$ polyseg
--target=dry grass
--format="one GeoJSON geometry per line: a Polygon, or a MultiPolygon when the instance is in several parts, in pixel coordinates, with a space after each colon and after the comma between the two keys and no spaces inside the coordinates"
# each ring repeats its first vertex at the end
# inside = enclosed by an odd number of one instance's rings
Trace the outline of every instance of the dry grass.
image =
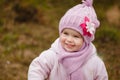
{"type": "Polygon", "coordinates": [[[58,36],[52,36],[57,33],[54,32],[55,29],[50,28],[50,26],[48,27],[36,25],[22,25],[20,26],[14,26],[14,29],[11,29],[4,33],[3,36],[1,33],[1,37],[0,42],[1,42],[0,47],[0,64],[1,62],[0,69],[0,80],[26,80],[27,78],[27,72],[29,65],[33,58],[34,58],[39,55],[39,54],[42,50],[47,49],[50,45],[50,43],[58,36]]]}

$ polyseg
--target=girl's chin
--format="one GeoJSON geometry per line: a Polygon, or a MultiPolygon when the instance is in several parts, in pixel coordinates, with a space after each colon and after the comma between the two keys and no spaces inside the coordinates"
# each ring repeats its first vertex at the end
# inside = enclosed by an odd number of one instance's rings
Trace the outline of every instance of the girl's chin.
{"type": "Polygon", "coordinates": [[[74,52],[74,50],[70,48],[63,48],[67,51],[70,52],[74,52]]]}

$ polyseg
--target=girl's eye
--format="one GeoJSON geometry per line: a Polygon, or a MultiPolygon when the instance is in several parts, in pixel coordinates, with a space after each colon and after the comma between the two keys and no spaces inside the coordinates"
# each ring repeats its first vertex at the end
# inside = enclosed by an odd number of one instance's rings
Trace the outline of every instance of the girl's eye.
{"type": "Polygon", "coordinates": [[[68,33],[67,32],[63,32],[63,34],[68,35],[68,33]]]}
{"type": "Polygon", "coordinates": [[[76,38],[82,38],[82,36],[76,35],[73,36],[76,38]]]}
{"type": "Polygon", "coordinates": [[[73,37],[78,38],[80,37],[75,35],[75,36],[73,37]]]}

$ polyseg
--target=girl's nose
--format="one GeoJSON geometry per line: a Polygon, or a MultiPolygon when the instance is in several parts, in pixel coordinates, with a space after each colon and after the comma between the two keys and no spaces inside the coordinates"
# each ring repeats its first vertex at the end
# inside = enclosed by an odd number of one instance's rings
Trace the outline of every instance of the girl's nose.
{"type": "Polygon", "coordinates": [[[74,39],[70,36],[68,36],[67,39],[68,42],[72,42],[73,40],[74,39]]]}

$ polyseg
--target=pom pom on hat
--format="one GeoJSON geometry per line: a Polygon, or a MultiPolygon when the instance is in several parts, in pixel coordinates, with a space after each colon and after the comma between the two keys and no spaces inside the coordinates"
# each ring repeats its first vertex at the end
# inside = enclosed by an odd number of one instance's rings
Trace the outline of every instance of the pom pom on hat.
{"type": "Polygon", "coordinates": [[[97,27],[98,28],[100,24],[100,23],[98,19],[97,18],[96,13],[92,5],[93,4],[93,0],[82,0],[83,3],[81,4],[79,4],[75,6],[68,10],[65,14],[61,19],[59,25],[59,33],[62,34],[60,33],[64,30],[62,29],[69,28],[73,29],[79,32],[83,37],[86,43],[89,43],[94,40],[94,35],[97,27]]]}
{"type": "Polygon", "coordinates": [[[83,4],[86,4],[86,6],[92,6],[93,2],[93,0],[85,0],[87,1],[83,0],[82,0],[83,4]]]}

